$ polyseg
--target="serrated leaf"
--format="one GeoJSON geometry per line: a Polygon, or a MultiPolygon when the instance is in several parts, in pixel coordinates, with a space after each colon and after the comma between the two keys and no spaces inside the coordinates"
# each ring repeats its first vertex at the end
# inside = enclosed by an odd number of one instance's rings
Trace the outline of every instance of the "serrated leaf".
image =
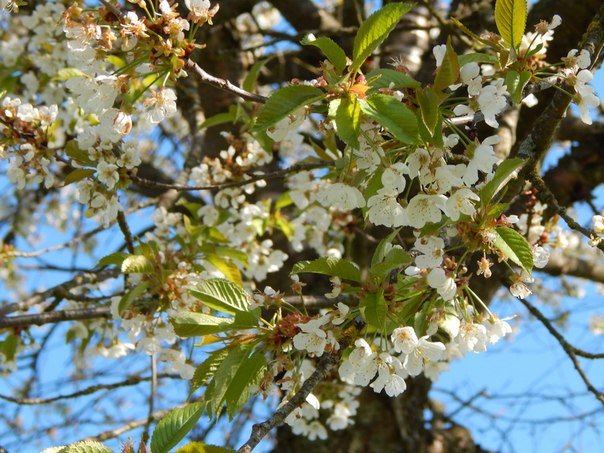
{"type": "Polygon", "coordinates": [[[460,73],[460,66],[457,55],[451,43],[451,39],[449,38],[446,45],[446,52],[441,65],[437,71],[434,84],[434,89],[441,91],[458,81],[460,73]]]}
{"type": "Polygon", "coordinates": [[[495,6],[495,20],[499,33],[507,44],[516,49],[520,45],[525,30],[528,12],[527,4],[527,0],[497,0],[495,6]]]}
{"type": "Polygon", "coordinates": [[[381,277],[385,277],[393,270],[411,262],[411,257],[408,252],[407,252],[401,248],[395,247],[390,250],[386,255],[383,261],[371,266],[371,274],[381,277]]]}
{"type": "Polygon", "coordinates": [[[357,148],[359,144],[358,137],[360,133],[361,117],[361,112],[360,105],[356,97],[352,96],[348,96],[343,98],[332,101],[329,106],[329,115],[334,122],[336,132],[339,138],[347,144],[357,148]]]}
{"type": "Polygon", "coordinates": [[[223,399],[227,409],[227,412],[231,418],[247,403],[253,389],[260,381],[266,369],[267,365],[266,359],[262,351],[258,351],[242,361],[234,377],[230,382],[225,392],[223,399]]]}
{"type": "Polygon", "coordinates": [[[414,89],[421,86],[420,82],[417,81],[405,73],[391,69],[383,68],[379,68],[367,73],[366,78],[372,90],[378,90],[382,88],[405,89],[409,88],[414,89]]]}
{"type": "Polygon", "coordinates": [[[207,261],[215,267],[228,279],[232,282],[240,286],[243,284],[242,279],[241,273],[237,267],[232,261],[224,259],[216,254],[206,254],[205,259],[207,261]]]}
{"type": "Polygon", "coordinates": [[[181,337],[186,337],[201,336],[219,333],[233,329],[234,319],[230,318],[218,317],[206,314],[186,311],[181,311],[171,320],[175,333],[181,337]]]}
{"type": "Polygon", "coordinates": [[[213,378],[206,388],[204,396],[206,403],[206,410],[209,416],[213,416],[218,413],[223,404],[225,394],[230,384],[237,372],[243,361],[250,352],[250,347],[238,345],[229,350],[227,357],[221,363],[215,373],[213,378]]]}
{"type": "Polygon", "coordinates": [[[167,453],[181,441],[190,431],[195,425],[203,413],[203,403],[191,403],[184,407],[175,409],[169,412],[157,425],[152,435],[150,447],[153,453],[167,453]]]}
{"type": "Polygon", "coordinates": [[[376,94],[371,96],[366,100],[360,102],[363,113],[375,120],[400,141],[407,144],[418,144],[418,139],[419,131],[417,119],[414,113],[399,101],[390,96],[380,94],[376,94]]]}
{"type": "Polygon", "coordinates": [[[121,269],[123,273],[144,273],[142,274],[153,272],[153,264],[146,256],[142,255],[130,255],[125,259],[124,259],[121,265],[121,269]]]}
{"type": "Polygon", "coordinates": [[[347,57],[343,49],[331,39],[327,37],[319,37],[312,40],[307,37],[301,40],[301,44],[314,46],[320,49],[334,67],[338,73],[342,73],[346,69],[347,61],[347,57]]]}
{"type": "Polygon", "coordinates": [[[353,48],[353,60],[351,68],[351,73],[355,74],[365,61],[387,37],[401,19],[414,5],[406,3],[390,3],[374,13],[366,20],[362,23],[355,37],[353,48]]]}
{"type": "Polygon", "coordinates": [[[498,227],[493,230],[493,245],[506,257],[522,268],[527,272],[530,273],[533,267],[533,255],[530,246],[524,237],[514,229],[507,227],[498,227]]]}
{"type": "Polygon", "coordinates": [[[387,314],[387,305],[382,292],[377,293],[370,293],[362,298],[359,305],[362,316],[368,324],[381,331],[385,325],[387,314]]]}
{"type": "Polygon", "coordinates": [[[487,54],[481,53],[470,53],[462,55],[458,55],[458,61],[461,68],[466,64],[473,62],[483,64],[487,64],[496,65],[498,62],[498,58],[494,55],[487,54]]]}
{"type": "Polygon", "coordinates": [[[230,112],[225,112],[214,115],[208,118],[200,125],[200,129],[207,128],[227,123],[231,123],[235,121],[234,115],[230,112]]]}
{"type": "Polygon", "coordinates": [[[90,76],[79,69],[71,67],[73,68],[63,68],[58,70],[56,75],[51,80],[58,81],[66,81],[73,78],[79,77],[90,78],[90,76]]]}
{"type": "Polygon", "coordinates": [[[493,198],[510,180],[514,178],[518,171],[526,162],[526,160],[518,158],[511,158],[505,160],[498,166],[492,179],[480,190],[479,194],[482,204],[485,205],[489,203],[493,198]]]}
{"type": "Polygon", "coordinates": [[[129,256],[127,253],[119,252],[114,252],[114,253],[107,255],[99,260],[96,266],[105,266],[114,265],[121,266],[124,260],[129,256]]]}
{"type": "Polygon", "coordinates": [[[440,118],[439,105],[439,98],[433,90],[429,88],[424,89],[418,88],[416,91],[416,97],[420,108],[422,121],[431,134],[434,134],[436,126],[440,118]]]}
{"type": "Polygon", "coordinates": [[[302,261],[295,264],[290,274],[307,273],[316,273],[331,276],[336,276],[350,281],[359,282],[361,281],[361,273],[359,268],[353,263],[344,259],[333,257],[325,257],[310,261],[302,261]]]}
{"type": "Polygon", "coordinates": [[[384,260],[386,254],[385,250],[392,242],[396,236],[399,232],[401,228],[396,228],[383,239],[379,242],[376,248],[372,257],[371,264],[371,268],[384,260]]]}
{"type": "Polygon", "coordinates": [[[532,75],[530,71],[522,71],[520,74],[516,71],[511,70],[506,74],[505,81],[508,92],[513,102],[517,104],[521,102],[523,98],[523,90],[530,80],[532,75]]]}
{"type": "Polygon", "coordinates": [[[225,279],[217,278],[203,281],[189,288],[190,293],[195,297],[211,308],[216,310],[235,315],[238,312],[244,312],[249,310],[250,301],[247,293],[239,286],[225,279]]]}
{"type": "Polygon", "coordinates": [[[68,174],[65,178],[64,181],[65,186],[79,181],[87,177],[94,175],[96,171],[92,169],[75,169],[68,174]]]}
{"type": "MultiPolygon", "coordinates": [[[[53,450],[57,453],[112,453],[111,449],[96,441],[82,441],[70,445],[65,447],[55,447],[59,450],[53,450]]],[[[44,451],[53,451],[51,448],[44,451]]]]}
{"type": "Polygon", "coordinates": [[[149,282],[144,281],[139,284],[127,292],[121,299],[118,305],[118,312],[121,316],[129,307],[149,286],[149,282]]]}
{"type": "Polygon", "coordinates": [[[279,121],[303,107],[323,99],[326,95],[322,90],[308,85],[297,85],[295,86],[287,86],[274,92],[260,111],[254,127],[254,131],[260,131],[265,130],[272,126],[279,121]]]}
{"type": "Polygon", "coordinates": [[[229,352],[229,348],[223,348],[212,352],[206,359],[206,360],[197,367],[192,378],[191,383],[192,388],[191,393],[200,387],[207,384],[207,383],[215,373],[221,363],[227,356],[229,352]]]}
{"type": "Polygon", "coordinates": [[[247,91],[253,92],[256,86],[260,72],[262,68],[271,58],[265,58],[267,59],[260,60],[254,63],[250,69],[248,73],[242,83],[242,88],[247,91]]]}
{"type": "Polygon", "coordinates": [[[235,453],[235,450],[223,447],[213,445],[209,445],[199,442],[191,442],[176,450],[176,453],[235,453]]]}

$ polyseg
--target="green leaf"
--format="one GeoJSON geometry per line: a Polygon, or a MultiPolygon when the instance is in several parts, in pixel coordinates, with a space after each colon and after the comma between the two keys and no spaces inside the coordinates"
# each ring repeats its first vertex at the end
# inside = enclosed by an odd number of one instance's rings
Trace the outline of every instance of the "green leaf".
{"type": "Polygon", "coordinates": [[[522,101],[523,97],[523,90],[530,80],[532,75],[530,71],[522,71],[520,74],[516,71],[511,70],[506,74],[505,81],[507,89],[510,94],[511,98],[514,103],[518,104],[522,101]]]}
{"type": "Polygon", "coordinates": [[[97,266],[105,266],[114,265],[121,266],[124,260],[130,256],[126,253],[120,252],[116,252],[111,254],[107,255],[99,260],[97,266]]]}
{"type": "Polygon", "coordinates": [[[400,141],[407,144],[417,144],[419,132],[417,119],[414,113],[401,102],[390,96],[379,94],[371,95],[367,100],[361,102],[361,107],[364,113],[375,120],[391,133],[392,135],[400,141]]]}
{"type": "Polygon", "coordinates": [[[183,439],[195,425],[203,413],[203,403],[191,403],[184,407],[174,409],[167,414],[157,425],[152,435],[150,447],[153,453],[167,453],[183,439]]]}
{"type": "Polygon", "coordinates": [[[362,315],[366,322],[370,325],[381,331],[384,328],[387,315],[387,306],[381,290],[379,293],[369,293],[361,299],[359,307],[362,315]]]}
{"type": "Polygon", "coordinates": [[[54,81],[66,81],[73,78],[79,77],[90,78],[90,76],[79,69],[71,67],[72,68],[63,68],[58,70],[56,74],[52,79],[54,81]]]}
{"type": "Polygon", "coordinates": [[[486,64],[497,65],[499,59],[494,55],[487,54],[481,53],[470,53],[462,55],[458,55],[458,61],[461,68],[466,64],[473,62],[482,64],[486,64]]]}
{"type": "Polygon", "coordinates": [[[360,105],[356,97],[352,96],[342,98],[332,101],[329,106],[329,115],[335,123],[335,129],[338,137],[347,144],[357,148],[359,144],[358,137],[360,133],[361,117],[361,112],[360,105]]]}
{"type": "Polygon", "coordinates": [[[434,134],[435,128],[440,118],[439,103],[440,105],[439,99],[435,92],[429,88],[424,89],[418,88],[416,91],[417,100],[421,110],[421,118],[424,124],[431,134],[434,134]]]}
{"type": "Polygon", "coordinates": [[[505,160],[498,166],[492,179],[480,190],[479,194],[482,204],[485,205],[490,202],[493,198],[510,180],[514,178],[518,171],[526,162],[526,160],[518,158],[511,158],[505,160]]]}
{"type": "Polygon", "coordinates": [[[493,244],[503,255],[525,270],[526,272],[530,273],[533,267],[533,255],[530,246],[524,237],[514,229],[507,227],[498,227],[493,230],[494,237],[493,244]]]}
{"type": "Polygon", "coordinates": [[[204,259],[215,267],[229,280],[239,286],[243,285],[241,274],[237,266],[231,261],[225,259],[218,255],[214,254],[206,254],[204,259]]]}
{"type": "Polygon", "coordinates": [[[371,261],[371,268],[384,260],[386,254],[385,250],[388,245],[390,245],[400,230],[400,228],[397,228],[394,230],[383,239],[381,240],[376,248],[371,261]]]}
{"type": "Polygon", "coordinates": [[[0,343],[0,351],[5,357],[5,362],[10,362],[14,361],[20,341],[20,337],[18,335],[8,334],[0,343]]]}
{"type": "Polygon", "coordinates": [[[267,59],[260,60],[254,63],[250,69],[248,73],[242,83],[242,88],[247,91],[253,92],[256,86],[260,72],[262,68],[271,58],[265,58],[267,59]]]}
{"type": "Polygon", "coordinates": [[[258,385],[266,369],[267,365],[265,356],[262,351],[258,351],[247,358],[241,363],[234,377],[229,384],[225,392],[223,399],[227,409],[227,412],[231,418],[246,404],[255,386],[258,385]]]}
{"type": "Polygon", "coordinates": [[[346,280],[357,282],[361,282],[361,273],[359,268],[353,263],[347,260],[334,257],[325,257],[310,261],[302,261],[295,264],[290,274],[307,273],[316,273],[331,276],[336,276],[346,280]]]}
{"type": "Polygon", "coordinates": [[[64,182],[65,186],[79,181],[94,174],[95,174],[96,170],[90,169],[83,169],[79,168],[72,171],[65,177],[64,182]]]}
{"type": "Polygon", "coordinates": [[[190,293],[211,308],[220,311],[231,314],[248,311],[250,303],[248,294],[239,286],[225,279],[217,278],[203,281],[189,288],[190,293]]]}
{"type": "Polygon", "coordinates": [[[206,388],[204,396],[206,403],[206,408],[208,415],[213,416],[218,413],[224,402],[225,396],[239,369],[245,361],[250,352],[251,347],[238,345],[230,349],[228,355],[222,362],[217,369],[211,382],[206,388]]]}
{"type": "Polygon", "coordinates": [[[378,90],[382,88],[405,89],[409,88],[414,89],[421,86],[420,82],[417,81],[405,73],[391,69],[383,68],[385,69],[376,69],[370,72],[365,76],[372,90],[378,90]]]}
{"type": "Polygon", "coordinates": [[[411,262],[411,257],[408,252],[401,248],[395,247],[390,250],[386,255],[383,262],[377,264],[371,267],[371,274],[381,277],[385,277],[393,270],[411,262]]]}
{"type": "Polygon", "coordinates": [[[149,286],[149,282],[144,281],[139,284],[127,292],[121,299],[118,305],[118,312],[121,316],[130,306],[135,300],[139,298],[149,286]]]}
{"type": "Polygon", "coordinates": [[[342,73],[346,69],[347,61],[347,57],[343,49],[331,39],[327,37],[320,37],[312,40],[307,36],[301,40],[301,45],[311,45],[320,49],[334,67],[338,73],[342,73]]]}
{"type": "Polygon", "coordinates": [[[437,71],[434,84],[434,89],[440,91],[457,82],[459,78],[460,70],[460,66],[456,52],[455,52],[451,43],[451,39],[449,38],[446,45],[446,52],[441,65],[437,71]]]}
{"type": "Polygon", "coordinates": [[[229,349],[225,347],[212,352],[206,359],[206,360],[197,367],[194,373],[194,375],[191,381],[192,392],[193,392],[200,387],[207,384],[207,383],[215,373],[219,366],[229,353],[229,349]]]}
{"type": "Polygon", "coordinates": [[[525,30],[528,12],[527,5],[527,0],[497,0],[495,6],[495,21],[500,34],[506,43],[516,49],[520,44],[525,30]]]}
{"type": "MultiPolygon", "coordinates": [[[[55,447],[54,453],[112,453],[112,450],[109,448],[96,441],[82,441],[70,445],[65,447],[55,447]]],[[[47,449],[46,452],[53,451],[53,449],[47,449]]]]}
{"type": "Polygon", "coordinates": [[[199,442],[190,442],[177,450],[176,453],[235,453],[235,450],[219,446],[209,445],[199,442]]]}
{"type": "Polygon", "coordinates": [[[373,52],[387,37],[399,21],[414,5],[406,3],[390,3],[374,13],[366,20],[362,23],[355,37],[353,49],[353,61],[351,69],[351,73],[355,74],[365,61],[373,52]]]}
{"type": "Polygon", "coordinates": [[[142,273],[144,274],[154,272],[153,264],[146,256],[142,255],[130,255],[122,262],[121,267],[122,272],[127,274],[134,273],[142,273]]]}
{"type": "Polygon", "coordinates": [[[200,129],[207,128],[227,123],[231,123],[235,121],[234,115],[230,112],[225,112],[214,115],[208,118],[200,125],[200,129]]]}
{"type": "Polygon", "coordinates": [[[298,85],[294,86],[287,86],[274,92],[260,111],[253,129],[257,131],[265,130],[272,126],[279,121],[303,107],[323,99],[326,95],[322,90],[308,85],[298,85]]]}
{"type": "Polygon", "coordinates": [[[233,329],[234,319],[230,318],[218,317],[206,314],[186,311],[181,311],[171,320],[176,334],[181,337],[186,337],[201,336],[219,333],[233,329]]]}

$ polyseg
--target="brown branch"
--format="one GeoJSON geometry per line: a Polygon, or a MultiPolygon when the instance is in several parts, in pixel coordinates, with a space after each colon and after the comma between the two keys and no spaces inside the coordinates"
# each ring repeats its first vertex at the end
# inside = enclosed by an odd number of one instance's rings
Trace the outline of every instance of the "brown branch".
{"type": "MultiPolygon", "coordinates": [[[[112,390],[118,388],[132,386],[136,385],[142,382],[149,381],[151,377],[132,376],[122,381],[109,384],[97,384],[72,393],[59,395],[53,397],[43,398],[17,398],[7,395],[0,394],[0,399],[20,405],[39,405],[52,403],[61,400],[78,398],[79,397],[88,395],[105,390],[112,390]]],[[[163,374],[158,376],[160,378],[179,378],[179,376],[174,374],[163,374]]]]}
{"type": "Polygon", "coordinates": [[[124,236],[125,241],[128,252],[132,254],[135,252],[132,234],[127,222],[123,211],[119,209],[117,216],[117,222],[124,236]]]}
{"type": "Polygon", "coordinates": [[[120,269],[107,269],[94,272],[93,271],[80,274],[65,282],[55,286],[49,289],[35,294],[22,301],[6,305],[0,308],[0,320],[5,321],[5,315],[22,310],[26,310],[35,305],[42,302],[51,297],[66,297],[69,290],[82,285],[96,283],[116,277],[120,274],[120,269]]]}
{"type": "Polygon", "coordinates": [[[175,184],[167,184],[141,178],[131,175],[131,179],[137,184],[155,188],[170,189],[178,191],[209,190],[221,190],[227,188],[244,186],[259,181],[277,179],[292,173],[333,166],[334,162],[321,161],[321,162],[306,164],[297,164],[284,169],[275,171],[270,173],[260,174],[252,174],[250,178],[245,180],[229,182],[203,186],[194,186],[175,184]]]}
{"type": "Polygon", "coordinates": [[[600,359],[604,358],[604,354],[593,354],[579,349],[570,344],[554,327],[550,321],[533,305],[526,300],[522,299],[519,299],[520,301],[534,317],[538,319],[558,342],[568,356],[571,360],[577,372],[589,391],[604,405],[604,394],[595,388],[585,373],[577,357],[582,357],[592,359],[600,359]]]}
{"type": "Polygon", "coordinates": [[[249,92],[231,83],[230,81],[216,77],[208,73],[192,60],[188,59],[185,63],[185,66],[188,70],[192,71],[200,82],[210,85],[238,96],[246,100],[258,103],[264,103],[269,99],[264,96],[252,93],[249,92]]]}
{"type": "Polygon", "coordinates": [[[26,315],[7,317],[0,317],[0,329],[11,328],[23,328],[35,325],[40,326],[46,324],[68,321],[107,318],[111,317],[110,309],[106,307],[94,307],[96,308],[75,309],[63,310],[37,314],[26,315]]]}
{"type": "Polygon", "coordinates": [[[604,267],[593,260],[590,261],[581,257],[575,256],[568,256],[561,253],[555,253],[550,256],[547,266],[540,270],[552,276],[570,276],[584,279],[600,283],[604,283],[604,267]]]}
{"type": "Polygon", "coordinates": [[[339,361],[340,353],[327,353],[321,357],[315,370],[291,399],[277,409],[277,411],[268,419],[263,422],[253,425],[251,434],[249,438],[238,450],[239,453],[250,453],[270,431],[274,428],[281,425],[290,413],[303,404],[307,397],[312,391],[325,377],[335,364],[339,361]]]}

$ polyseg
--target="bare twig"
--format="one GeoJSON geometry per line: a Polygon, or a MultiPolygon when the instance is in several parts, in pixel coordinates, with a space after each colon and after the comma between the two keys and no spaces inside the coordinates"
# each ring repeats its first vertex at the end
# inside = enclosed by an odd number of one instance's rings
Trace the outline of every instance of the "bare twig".
{"type": "Polygon", "coordinates": [[[96,308],[75,309],[56,311],[45,313],[7,317],[0,317],[0,329],[11,328],[23,328],[35,325],[40,326],[46,324],[66,321],[83,320],[103,318],[109,318],[111,315],[109,308],[105,307],[94,307],[96,308]]]}
{"type": "Polygon", "coordinates": [[[127,222],[123,211],[119,209],[117,216],[117,221],[121,231],[124,237],[128,252],[132,254],[134,253],[134,244],[132,234],[127,222]]]}
{"type": "Polygon", "coordinates": [[[558,332],[547,318],[533,305],[526,300],[522,299],[519,299],[522,304],[526,307],[529,312],[543,324],[550,334],[554,337],[571,360],[577,372],[589,391],[604,405],[604,393],[596,389],[585,373],[577,357],[581,357],[593,359],[599,359],[604,358],[604,354],[594,354],[583,351],[573,346],[558,332]]]}
{"type": "Polygon", "coordinates": [[[302,404],[315,387],[322,381],[330,370],[338,361],[340,357],[340,353],[330,353],[324,355],[319,361],[315,370],[307,380],[303,384],[296,394],[284,404],[278,408],[276,412],[268,419],[261,423],[254,424],[252,428],[252,433],[250,437],[238,450],[239,453],[250,453],[268,433],[274,428],[282,424],[289,414],[302,404]]]}
{"type": "Polygon", "coordinates": [[[244,186],[259,181],[277,179],[292,173],[333,166],[334,162],[323,161],[314,163],[293,165],[287,168],[264,174],[251,174],[249,178],[241,181],[236,181],[204,186],[193,186],[174,184],[167,184],[141,178],[135,176],[131,176],[132,180],[137,184],[149,187],[166,189],[170,189],[178,191],[205,190],[221,190],[227,188],[244,186]]]}
{"type": "Polygon", "coordinates": [[[208,73],[192,60],[188,59],[185,64],[186,68],[193,72],[200,82],[207,84],[231,93],[246,100],[258,103],[265,103],[269,99],[264,96],[252,93],[249,92],[231,83],[230,81],[216,77],[208,73]]]}

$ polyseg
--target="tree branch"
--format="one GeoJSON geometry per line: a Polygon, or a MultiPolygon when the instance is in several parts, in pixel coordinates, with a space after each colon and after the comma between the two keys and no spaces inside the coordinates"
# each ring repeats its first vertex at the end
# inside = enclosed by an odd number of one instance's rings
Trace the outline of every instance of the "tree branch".
{"type": "Polygon", "coordinates": [[[107,307],[94,307],[96,308],[75,309],[55,311],[45,313],[7,317],[0,317],[0,329],[11,328],[24,328],[33,325],[40,326],[46,324],[67,321],[107,318],[111,317],[110,309],[107,307]]]}
{"type": "Polygon", "coordinates": [[[339,361],[340,355],[339,353],[328,353],[322,356],[317,365],[316,369],[311,375],[303,384],[296,394],[284,404],[278,408],[276,412],[268,419],[261,423],[254,424],[252,428],[252,433],[249,439],[239,448],[238,453],[250,453],[272,429],[282,424],[289,414],[302,404],[315,387],[320,383],[335,364],[339,361]]]}

